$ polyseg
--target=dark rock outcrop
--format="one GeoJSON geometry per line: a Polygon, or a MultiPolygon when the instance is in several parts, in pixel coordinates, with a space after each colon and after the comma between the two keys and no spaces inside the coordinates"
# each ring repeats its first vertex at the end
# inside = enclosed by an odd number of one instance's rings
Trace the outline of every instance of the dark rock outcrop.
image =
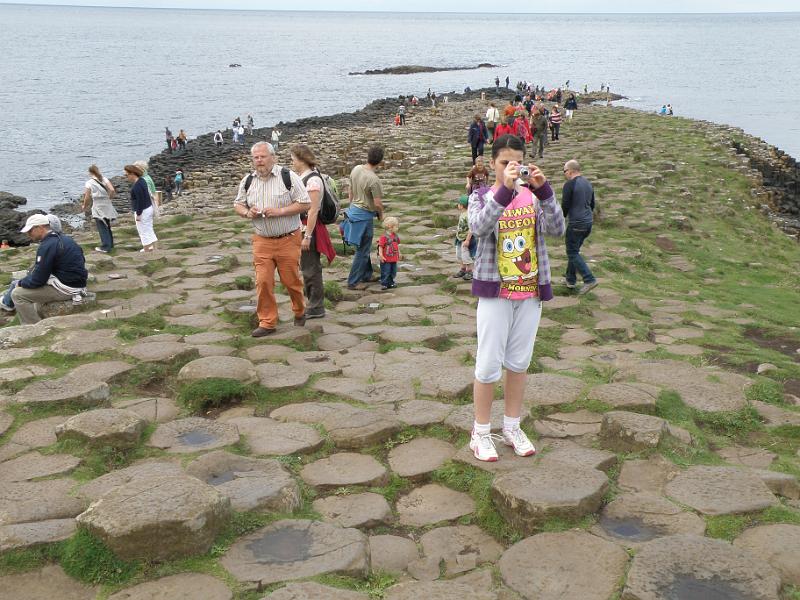
{"type": "Polygon", "coordinates": [[[421,73],[427,73],[449,71],[472,70],[484,68],[496,68],[500,66],[489,63],[482,63],[476,66],[439,67],[424,66],[418,65],[403,65],[381,69],[367,70],[363,72],[353,72],[347,73],[351,75],[399,75],[421,73]]]}

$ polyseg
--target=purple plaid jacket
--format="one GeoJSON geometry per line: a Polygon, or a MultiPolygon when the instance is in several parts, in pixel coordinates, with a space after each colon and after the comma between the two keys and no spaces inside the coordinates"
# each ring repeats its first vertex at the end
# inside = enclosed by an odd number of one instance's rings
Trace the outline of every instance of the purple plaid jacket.
{"type": "MultiPolygon", "coordinates": [[[[473,192],[470,197],[468,210],[470,230],[478,238],[472,284],[472,294],[479,297],[498,297],[500,293],[500,277],[497,264],[496,251],[498,228],[498,221],[503,211],[511,202],[516,193],[501,185],[496,193],[485,187],[473,192]]],[[[536,251],[538,264],[538,279],[539,297],[542,302],[553,298],[550,267],[544,235],[561,236],[565,233],[565,222],[561,208],[558,204],[551,186],[547,182],[532,192],[539,201],[535,203],[537,215],[536,251]]]]}

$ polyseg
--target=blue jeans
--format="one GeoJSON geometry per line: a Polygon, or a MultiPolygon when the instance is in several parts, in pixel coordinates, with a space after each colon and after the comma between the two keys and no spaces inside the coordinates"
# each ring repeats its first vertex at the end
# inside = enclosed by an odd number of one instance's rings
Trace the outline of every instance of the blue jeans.
{"type": "Polygon", "coordinates": [[[114,246],[113,235],[111,228],[111,224],[109,219],[94,218],[98,230],[101,242],[100,247],[107,252],[112,250],[114,246]]]}
{"type": "Polygon", "coordinates": [[[348,285],[352,286],[364,281],[368,281],[372,279],[373,275],[373,269],[371,261],[371,253],[373,238],[374,225],[372,220],[368,221],[361,239],[354,256],[348,280],[348,285]]]}
{"type": "Polygon", "coordinates": [[[380,262],[381,282],[381,286],[391,287],[395,287],[395,279],[397,271],[397,262],[380,262]]]}
{"type": "Polygon", "coordinates": [[[580,249],[583,243],[590,234],[592,228],[592,224],[569,224],[566,230],[565,239],[568,262],[565,276],[567,283],[575,284],[577,280],[576,273],[579,274],[585,283],[591,283],[596,280],[588,266],[580,254],[580,249]]]}
{"type": "Polygon", "coordinates": [[[8,307],[10,308],[14,308],[14,303],[12,299],[11,295],[18,283],[18,280],[12,280],[6,292],[0,301],[8,307]]]}

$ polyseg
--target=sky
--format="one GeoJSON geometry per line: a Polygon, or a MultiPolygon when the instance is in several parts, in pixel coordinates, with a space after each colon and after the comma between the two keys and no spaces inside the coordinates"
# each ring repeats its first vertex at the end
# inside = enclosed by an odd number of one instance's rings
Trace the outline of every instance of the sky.
{"type": "MultiPolygon", "coordinates": [[[[422,12],[489,12],[496,13],[498,4],[479,0],[438,0],[433,3],[429,0],[372,0],[368,4],[361,0],[309,0],[299,3],[294,0],[66,0],[18,0],[11,2],[0,0],[0,4],[36,4],[160,8],[286,10],[373,11],[422,12]]],[[[664,13],[797,12],[800,8],[799,0],[610,0],[600,3],[595,0],[560,0],[556,2],[531,3],[531,8],[525,11],[525,3],[518,3],[515,9],[519,12],[544,13],[664,13]]]]}

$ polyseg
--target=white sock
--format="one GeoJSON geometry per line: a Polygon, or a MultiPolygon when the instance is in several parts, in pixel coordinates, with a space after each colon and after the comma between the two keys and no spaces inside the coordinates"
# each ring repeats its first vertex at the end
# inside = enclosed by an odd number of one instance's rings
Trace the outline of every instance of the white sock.
{"type": "Polygon", "coordinates": [[[519,429],[520,425],[520,417],[510,417],[504,414],[503,421],[503,429],[505,430],[512,431],[516,429],[519,429]]]}
{"type": "Polygon", "coordinates": [[[473,430],[476,434],[483,435],[489,434],[491,431],[491,423],[481,424],[475,421],[473,426],[473,430]]]}

